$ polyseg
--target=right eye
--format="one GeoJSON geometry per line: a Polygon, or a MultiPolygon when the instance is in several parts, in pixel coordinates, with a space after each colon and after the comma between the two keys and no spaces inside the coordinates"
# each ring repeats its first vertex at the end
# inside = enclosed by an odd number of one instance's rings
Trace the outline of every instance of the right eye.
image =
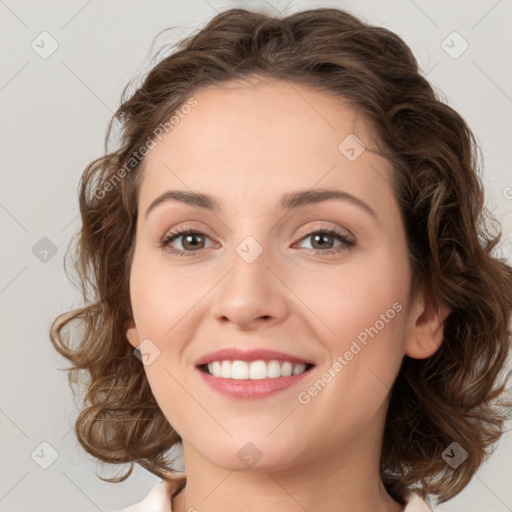
{"type": "Polygon", "coordinates": [[[210,238],[206,234],[200,231],[185,228],[172,231],[161,240],[160,245],[171,253],[180,256],[191,256],[198,253],[201,255],[204,249],[205,240],[210,238]],[[181,244],[184,249],[177,249],[171,245],[176,239],[182,238],[181,244]]]}

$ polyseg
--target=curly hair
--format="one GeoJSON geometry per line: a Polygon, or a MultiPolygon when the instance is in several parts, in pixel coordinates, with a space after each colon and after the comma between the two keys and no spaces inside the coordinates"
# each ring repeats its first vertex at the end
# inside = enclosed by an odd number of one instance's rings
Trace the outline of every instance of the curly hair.
{"type": "Polygon", "coordinates": [[[504,375],[510,350],[510,319],[512,307],[512,268],[494,252],[502,234],[498,222],[485,207],[477,141],[461,116],[448,105],[421,74],[411,49],[394,33],[384,28],[370,25],[345,12],[332,8],[318,8],[280,17],[242,9],[229,9],[215,16],[205,27],[180,42],[172,52],[152,67],[130,98],[125,87],[120,105],[111,120],[105,137],[105,155],[87,164],[80,181],[79,198],[82,227],[73,237],[73,263],[85,305],[57,316],[50,327],[50,338],[56,350],[73,364],[66,369],[72,387],[81,371],[88,377],[82,406],[74,427],[78,440],[86,451],[106,463],[131,463],[127,474],[106,481],[122,481],[131,474],[135,462],[163,479],[173,471],[165,453],[182,440],[158,407],[140,363],[126,339],[126,326],[132,315],[129,293],[129,277],[134,246],[138,192],[145,148],[201,87],[260,76],[308,86],[334,95],[352,105],[369,123],[379,151],[393,166],[392,188],[404,219],[413,278],[412,291],[423,285],[430,299],[451,308],[444,324],[444,339],[438,351],[424,360],[405,356],[391,392],[379,469],[387,491],[403,504],[403,488],[414,485],[422,495],[433,494],[442,503],[463,490],[500,437],[511,406],[505,390],[510,374],[504,375]],[[441,454],[454,441],[467,450],[467,459],[457,469],[447,465],[441,454]],[[108,151],[114,120],[121,126],[116,150],[108,151]],[[73,344],[66,329],[76,322],[81,326],[78,342],[73,344]]]}

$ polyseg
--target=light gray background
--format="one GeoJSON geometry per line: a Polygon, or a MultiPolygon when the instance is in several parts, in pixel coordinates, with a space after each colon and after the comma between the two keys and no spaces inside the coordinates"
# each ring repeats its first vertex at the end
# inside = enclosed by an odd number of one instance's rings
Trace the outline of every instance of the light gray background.
{"type": "MultiPolygon", "coordinates": [[[[158,479],[137,466],[132,477],[120,484],[105,484],[94,475],[114,476],[117,467],[98,464],[80,448],[71,429],[76,411],[65,373],[56,369],[66,364],[53,350],[47,335],[49,324],[57,314],[78,305],[78,295],[63,273],[63,256],[71,236],[79,228],[77,186],[84,165],[102,154],[104,133],[109,118],[119,103],[121,91],[129,79],[149,69],[151,43],[158,32],[173,25],[177,29],[156,41],[156,48],[189,34],[218,12],[232,6],[258,6],[258,2],[223,2],[215,0],[191,0],[187,2],[117,0],[43,1],[0,0],[0,33],[2,52],[0,84],[2,163],[0,206],[2,261],[0,273],[0,297],[2,336],[0,415],[1,449],[0,511],[109,511],[141,500],[158,479]],[[58,42],[58,49],[45,60],[30,47],[45,30],[58,42]],[[39,240],[46,236],[58,249],[55,255],[40,253],[39,240]],[[49,443],[58,457],[46,470],[38,465],[51,462],[52,449],[40,443],[49,443]]],[[[476,134],[484,151],[488,197],[507,235],[502,250],[510,261],[512,254],[512,175],[511,171],[512,113],[512,68],[510,64],[512,0],[447,1],[405,0],[329,2],[269,2],[278,9],[288,12],[321,6],[339,6],[398,33],[413,49],[430,81],[444,92],[447,102],[463,115],[476,134]],[[440,44],[456,30],[470,45],[457,59],[447,54],[440,44]]],[[[461,494],[435,510],[457,512],[512,511],[512,433],[508,430],[492,456],[461,494]]],[[[448,38],[452,53],[461,50],[463,41],[448,38]]]]}

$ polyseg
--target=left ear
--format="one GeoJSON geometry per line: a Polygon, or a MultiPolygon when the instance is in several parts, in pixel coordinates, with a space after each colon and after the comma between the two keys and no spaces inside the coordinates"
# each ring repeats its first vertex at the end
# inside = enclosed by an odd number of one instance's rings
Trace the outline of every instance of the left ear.
{"type": "Polygon", "coordinates": [[[432,355],[438,350],[442,343],[444,335],[444,321],[451,311],[449,307],[436,301],[428,296],[424,287],[421,287],[411,312],[409,334],[406,341],[406,347],[405,354],[413,358],[418,359],[426,358],[432,355]]]}

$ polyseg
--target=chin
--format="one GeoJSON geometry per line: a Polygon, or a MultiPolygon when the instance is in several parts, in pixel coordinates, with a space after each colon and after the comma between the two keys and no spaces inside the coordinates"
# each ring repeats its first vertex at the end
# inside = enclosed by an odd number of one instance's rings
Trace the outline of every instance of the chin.
{"type": "Polygon", "coordinates": [[[195,446],[195,450],[212,464],[230,471],[273,471],[285,469],[293,465],[299,457],[295,447],[299,444],[290,442],[288,446],[276,438],[272,440],[260,434],[253,436],[249,435],[226,439],[225,443],[220,443],[218,438],[212,439],[206,444],[203,436],[200,444],[195,446]]]}

